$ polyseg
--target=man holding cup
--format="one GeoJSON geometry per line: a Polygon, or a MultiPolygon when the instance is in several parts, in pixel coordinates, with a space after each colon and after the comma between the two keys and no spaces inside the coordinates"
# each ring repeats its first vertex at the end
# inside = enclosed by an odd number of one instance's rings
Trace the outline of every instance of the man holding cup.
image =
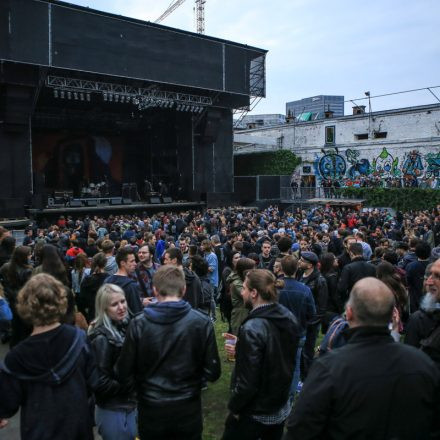
{"type": "Polygon", "coordinates": [[[300,331],[296,318],[283,306],[277,303],[277,294],[274,275],[265,269],[252,269],[246,276],[241,294],[245,305],[252,310],[239,329],[236,347],[230,340],[232,335],[224,334],[226,341],[225,347],[229,358],[236,353],[236,364],[232,379],[232,391],[228,406],[230,413],[226,420],[223,440],[252,440],[263,439],[278,440],[282,436],[284,422],[290,412],[289,389],[292,379],[300,331]]]}

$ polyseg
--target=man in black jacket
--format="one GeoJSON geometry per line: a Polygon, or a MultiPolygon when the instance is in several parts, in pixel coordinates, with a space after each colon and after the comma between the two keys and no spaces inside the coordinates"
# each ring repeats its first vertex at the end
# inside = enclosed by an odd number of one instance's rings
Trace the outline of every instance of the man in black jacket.
{"type": "Polygon", "coordinates": [[[137,282],[130,277],[135,271],[136,263],[134,252],[130,247],[124,247],[119,249],[116,256],[116,262],[118,266],[118,271],[113,275],[106,278],[105,283],[118,285],[124,291],[130,316],[133,316],[142,311],[143,306],[142,305],[141,298],[142,294],[138,286],[137,282]]]}
{"type": "Polygon", "coordinates": [[[183,296],[183,300],[187,301],[195,310],[199,307],[199,301],[201,300],[202,290],[201,283],[199,277],[192,271],[189,268],[183,267],[183,257],[182,253],[180,249],[174,248],[170,248],[165,251],[164,256],[164,265],[172,264],[177,266],[183,271],[185,278],[186,287],[185,292],[183,296]]]}
{"type": "Polygon", "coordinates": [[[192,308],[182,297],[185,291],[185,279],[181,269],[173,265],[167,265],[158,269],[153,278],[153,290],[159,302],[150,305],[140,314],[131,321],[117,366],[117,370],[122,383],[128,386],[134,385],[138,398],[138,414],[139,436],[141,440],[178,439],[199,440],[203,429],[200,392],[203,380],[214,381],[220,377],[221,369],[213,326],[208,316],[192,308]]]}
{"type": "Polygon", "coordinates": [[[314,358],[316,340],[319,332],[320,325],[325,316],[328,299],[328,288],[326,280],[320,272],[317,266],[319,260],[315,253],[306,251],[301,253],[301,257],[299,261],[299,265],[303,272],[300,281],[310,288],[315,302],[316,312],[311,319],[307,321],[306,332],[306,337],[301,358],[301,379],[304,380],[307,375],[314,358]]]}
{"type": "Polygon", "coordinates": [[[226,420],[223,440],[240,439],[247,439],[251,440],[264,439],[276,440],[281,438],[284,422],[290,411],[291,403],[288,396],[293,374],[300,331],[295,316],[285,308],[277,303],[277,295],[274,275],[266,270],[254,269],[249,271],[243,284],[242,296],[245,304],[252,309],[240,328],[236,348],[236,365],[232,380],[232,391],[228,406],[230,413],[226,420]]]}
{"type": "Polygon", "coordinates": [[[376,277],[376,267],[364,260],[363,253],[363,249],[361,243],[353,243],[349,245],[348,251],[351,259],[351,263],[347,264],[343,269],[338,284],[338,296],[344,304],[348,298],[350,292],[355,283],[365,277],[376,277]]]}
{"type": "Polygon", "coordinates": [[[438,438],[440,420],[438,416],[440,408],[440,374],[435,365],[425,354],[415,348],[394,342],[388,329],[394,306],[394,295],[385,284],[375,278],[366,278],[355,284],[346,307],[346,315],[350,327],[348,344],[316,360],[287,423],[288,430],[284,440],[299,439],[304,440],[321,438],[342,440],[355,438],[372,440],[393,439],[404,440],[438,438]]]}

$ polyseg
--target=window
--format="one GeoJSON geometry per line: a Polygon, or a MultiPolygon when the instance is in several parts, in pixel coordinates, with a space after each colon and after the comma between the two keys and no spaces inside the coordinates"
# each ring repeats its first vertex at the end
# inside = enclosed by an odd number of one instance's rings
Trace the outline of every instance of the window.
{"type": "Polygon", "coordinates": [[[361,134],[355,134],[355,139],[359,140],[363,140],[368,139],[368,133],[363,133],[361,134]]]}
{"type": "Polygon", "coordinates": [[[325,143],[328,144],[334,144],[335,142],[335,126],[326,126],[325,129],[325,143]]]}
{"type": "Polygon", "coordinates": [[[381,138],[386,138],[387,136],[387,132],[374,132],[374,138],[378,139],[381,138]]]}
{"type": "Polygon", "coordinates": [[[281,149],[283,148],[284,136],[281,136],[277,138],[277,146],[280,150],[281,149]]]}

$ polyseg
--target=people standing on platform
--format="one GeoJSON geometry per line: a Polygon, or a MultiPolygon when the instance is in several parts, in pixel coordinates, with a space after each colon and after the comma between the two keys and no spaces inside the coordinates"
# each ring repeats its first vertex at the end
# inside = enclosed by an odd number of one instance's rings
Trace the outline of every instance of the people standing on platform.
{"type": "Polygon", "coordinates": [[[158,269],[153,278],[153,289],[158,302],[150,305],[130,323],[117,367],[117,371],[123,386],[133,386],[138,395],[138,417],[139,439],[144,440],[175,439],[200,439],[203,428],[201,405],[201,388],[203,381],[216,381],[220,376],[221,370],[213,326],[208,316],[192,308],[187,302],[182,300],[186,284],[182,269],[170,264],[158,269]]]}

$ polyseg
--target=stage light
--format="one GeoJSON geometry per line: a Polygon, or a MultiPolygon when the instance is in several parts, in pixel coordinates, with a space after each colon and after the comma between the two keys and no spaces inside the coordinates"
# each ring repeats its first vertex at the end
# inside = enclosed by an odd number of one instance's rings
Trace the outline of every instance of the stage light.
{"type": "Polygon", "coordinates": [[[61,91],[60,94],[61,99],[64,99],[65,97],[65,92],[63,91],[61,91]]]}
{"type": "Polygon", "coordinates": [[[131,98],[129,95],[126,99],[126,102],[129,103],[130,103],[131,98]]]}
{"type": "Polygon", "coordinates": [[[74,92],[74,99],[77,100],[78,100],[78,93],[76,92],[74,92]]]}
{"type": "Polygon", "coordinates": [[[69,90],[67,93],[67,96],[70,101],[72,98],[72,94],[69,90]]]}
{"type": "Polygon", "coordinates": [[[57,98],[58,98],[58,90],[56,89],[54,89],[54,97],[57,98]]]}
{"type": "Polygon", "coordinates": [[[122,95],[120,101],[122,103],[126,102],[125,101],[125,95],[122,95]]]}
{"type": "Polygon", "coordinates": [[[86,100],[90,102],[91,98],[90,93],[87,93],[86,96],[86,100]]]}
{"type": "Polygon", "coordinates": [[[181,110],[181,106],[182,105],[178,104],[176,110],[179,111],[181,110]]]}
{"type": "Polygon", "coordinates": [[[110,93],[108,96],[109,97],[109,101],[112,102],[113,100],[113,94],[110,93]]]}
{"type": "Polygon", "coordinates": [[[79,97],[80,95],[80,100],[83,101],[84,101],[84,93],[80,93],[79,97]]]}
{"type": "Polygon", "coordinates": [[[117,93],[115,96],[115,102],[119,102],[119,96],[117,93]]]}
{"type": "Polygon", "coordinates": [[[204,107],[200,107],[199,112],[200,113],[202,113],[204,109],[204,107]]]}

